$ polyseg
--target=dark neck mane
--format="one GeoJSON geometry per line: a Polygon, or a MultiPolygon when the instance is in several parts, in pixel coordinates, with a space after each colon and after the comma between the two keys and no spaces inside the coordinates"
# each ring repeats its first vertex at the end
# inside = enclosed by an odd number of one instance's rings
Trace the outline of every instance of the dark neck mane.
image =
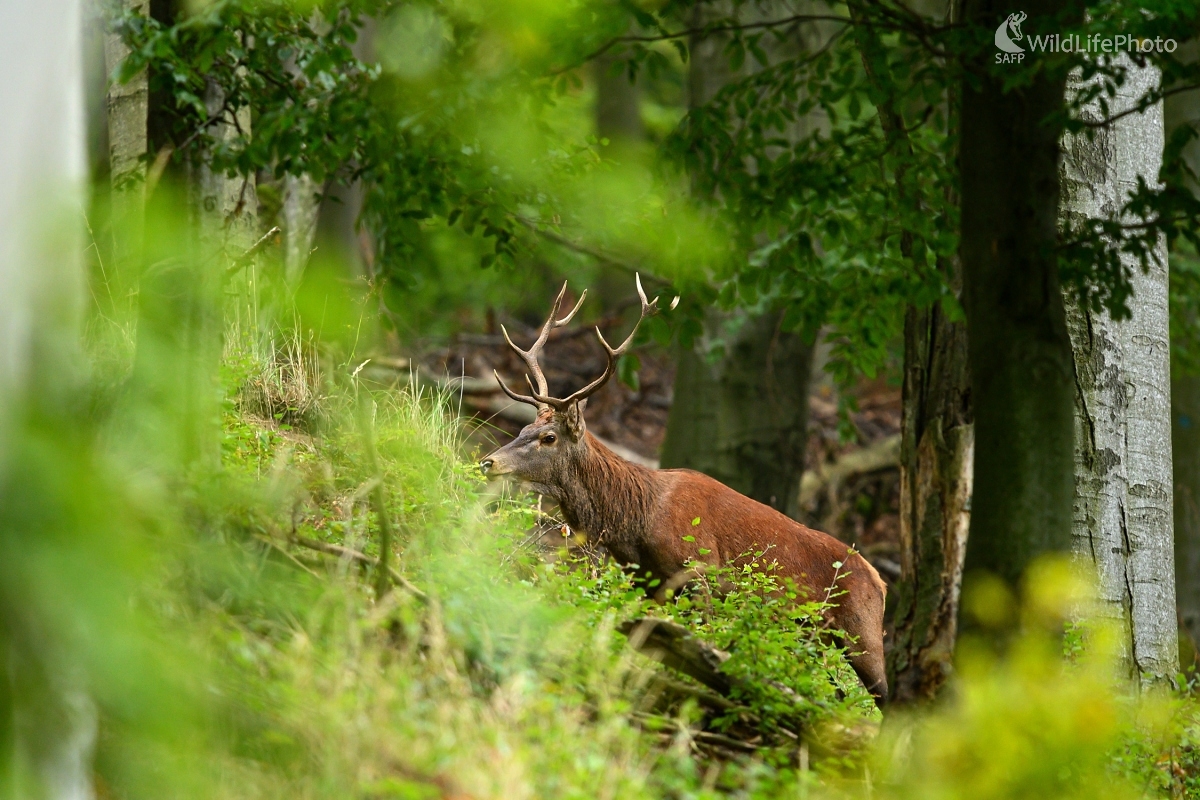
{"type": "Polygon", "coordinates": [[[651,470],[622,459],[598,441],[589,433],[584,433],[588,454],[573,467],[572,478],[562,483],[559,503],[568,524],[588,535],[590,541],[612,548],[640,539],[648,526],[653,508],[654,474],[651,470]]]}

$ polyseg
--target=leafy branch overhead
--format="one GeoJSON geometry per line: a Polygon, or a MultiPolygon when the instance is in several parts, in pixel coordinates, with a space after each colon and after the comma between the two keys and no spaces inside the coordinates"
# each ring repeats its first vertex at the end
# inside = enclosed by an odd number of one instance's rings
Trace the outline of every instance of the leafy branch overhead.
{"type": "MultiPolygon", "coordinates": [[[[410,286],[430,268],[424,233],[432,225],[452,226],[488,242],[480,264],[508,268],[597,253],[667,279],[688,297],[675,321],[683,339],[700,337],[705,307],[783,307],[788,331],[826,329],[835,345],[832,368],[841,382],[879,369],[902,324],[904,307],[942,304],[953,316],[961,313],[946,276],[959,248],[956,94],[986,67],[1016,88],[1043,70],[1063,75],[1078,68],[1081,87],[1066,110],[1069,131],[1110,123],[1108,108],[1124,80],[1124,66],[1067,53],[1039,53],[1020,64],[991,65],[992,35],[890,0],[856,0],[813,13],[769,14],[747,0],[724,4],[671,0],[656,7],[583,0],[525,20],[506,4],[330,0],[315,4],[221,0],[169,25],[132,14],[118,26],[133,52],[117,76],[125,79],[149,65],[152,91],[167,98],[164,135],[185,160],[208,151],[216,167],[234,173],[307,174],[318,182],[362,180],[367,192],[361,220],[376,241],[376,271],[396,287],[410,286]],[[714,96],[694,105],[660,144],[658,181],[635,189],[636,202],[612,202],[601,188],[622,175],[596,138],[562,124],[558,110],[583,90],[582,68],[599,56],[616,60],[631,79],[679,71],[700,42],[717,43],[731,76],[714,96]],[[254,109],[254,133],[218,142],[204,100],[212,82],[224,89],[223,119],[236,123],[236,108],[254,109]],[[542,240],[571,243],[573,252],[547,253],[542,240]],[[1098,99],[1103,119],[1085,119],[1081,109],[1098,99]]],[[[1197,242],[1200,214],[1180,153],[1195,132],[1185,127],[1169,145],[1160,183],[1140,185],[1125,206],[1102,218],[1074,220],[1059,236],[1060,275],[1086,305],[1124,315],[1131,268],[1146,267],[1158,237],[1197,242]]],[[[1087,23],[1035,18],[1025,23],[1029,35],[1122,31],[1137,36],[1182,38],[1198,24],[1194,5],[1160,0],[1137,7],[1107,0],[1091,4],[1087,23]]],[[[1164,73],[1160,87],[1136,103],[1139,110],[1200,81],[1200,67],[1170,53],[1146,54],[1164,73]]]]}

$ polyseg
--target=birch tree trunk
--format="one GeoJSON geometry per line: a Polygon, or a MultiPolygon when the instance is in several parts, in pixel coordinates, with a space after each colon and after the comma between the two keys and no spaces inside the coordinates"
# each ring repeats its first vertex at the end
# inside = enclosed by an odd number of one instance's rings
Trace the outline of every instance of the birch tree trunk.
{"type": "MultiPolygon", "coordinates": [[[[82,52],[82,16],[79,0],[41,0],[35,3],[0,3],[0,108],[0,264],[0,509],[25,499],[5,496],[9,478],[21,465],[12,463],[16,410],[36,394],[39,403],[69,402],[62,391],[38,384],[49,374],[69,385],[78,343],[82,290],[80,206],[86,177],[82,52]]],[[[29,557],[30,542],[0,523],[0,562],[8,565],[0,579],[0,796],[55,800],[86,800],[92,797],[91,754],[96,732],[95,712],[74,664],[54,649],[61,606],[49,612],[18,590],[25,585],[19,568],[29,557]]]]}
{"type": "MultiPolygon", "coordinates": [[[[1167,259],[1164,240],[1156,253],[1159,260],[1144,273],[1131,259],[1133,295],[1129,303],[1133,319],[1118,322],[1080,307],[1068,297],[1067,312],[1075,365],[1076,469],[1073,535],[1075,552],[1096,569],[1102,614],[1124,628],[1124,656],[1131,673],[1160,679],[1172,676],[1178,668],[1174,575],[1167,259]]],[[[1098,131],[1091,141],[1084,135],[1063,136],[1063,219],[1117,215],[1140,178],[1154,184],[1161,166],[1163,142],[1163,110],[1161,104],[1141,114],[1129,115],[1098,131]]],[[[1129,74],[1112,105],[1112,115],[1129,108],[1160,80],[1157,69],[1137,66],[1124,55],[1129,74]]],[[[1099,107],[1083,112],[1094,119],[1102,119],[1099,107]]]]}
{"type": "MultiPolygon", "coordinates": [[[[121,37],[110,29],[105,38],[105,64],[110,81],[107,96],[107,114],[111,187],[111,202],[118,261],[139,246],[144,218],[146,164],[145,160],[148,144],[148,79],[145,69],[123,84],[111,78],[130,52],[121,37]]],[[[112,10],[132,11],[144,16],[149,14],[149,0],[124,0],[119,4],[113,4],[112,10]]]]}

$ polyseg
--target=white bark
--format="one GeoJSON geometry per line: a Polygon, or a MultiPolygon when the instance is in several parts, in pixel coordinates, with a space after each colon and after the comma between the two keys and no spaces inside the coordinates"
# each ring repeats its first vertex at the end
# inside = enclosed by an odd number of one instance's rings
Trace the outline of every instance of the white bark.
{"type": "MultiPolygon", "coordinates": [[[[107,114],[113,213],[114,222],[126,229],[131,237],[139,237],[143,212],[146,169],[145,156],[148,145],[147,125],[148,111],[148,79],[145,70],[123,84],[111,78],[130,52],[121,37],[110,30],[105,38],[105,55],[106,69],[110,80],[107,99],[107,114]]],[[[123,0],[119,7],[126,11],[135,11],[143,16],[149,13],[149,0],[123,0]]]]}
{"type": "Polygon", "coordinates": [[[0,462],[7,450],[4,421],[9,402],[23,385],[30,355],[35,320],[44,314],[69,323],[78,311],[82,293],[80,262],[79,211],[86,168],[83,101],[81,12],[78,0],[46,0],[36,3],[0,3],[0,72],[6,79],[0,82],[0,241],[0,462]],[[67,235],[57,238],[48,235],[61,232],[56,226],[65,221],[67,235]]]}
{"type": "MultiPolygon", "coordinates": [[[[1123,626],[1126,664],[1134,674],[1162,679],[1172,676],[1178,667],[1173,561],[1168,280],[1165,241],[1157,248],[1158,261],[1145,273],[1133,262],[1132,318],[1118,323],[1105,313],[1089,313],[1068,299],[1068,313],[1076,372],[1076,489],[1074,539],[1076,553],[1097,570],[1101,614],[1123,626]]],[[[1161,165],[1163,144],[1163,112],[1160,104],[1141,114],[1130,115],[1097,132],[1093,140],[1083,135],[1064,137],[1062,213],[1068,218],[1116,216],[1141,177],[1153,185],[1161,165]]],[[[1153,67],[1139,68],[1125,57],[1130,76],[1113,102],[1110,114],[1127,109],[1160,79],[1153,67]]],[[[1099,108],[1084,111],[1093,119],[1101,118],[1099,108]]]]}
{"type": "Polygon", "coordinates": [[[282,210],[283,224],[285,279],[289,292],[294,293],[298,287],[311,252],[316,231],[319,206],[318,186],[307,173],[297,176],[288,175],[284,182],[282,210]]]}
{"type": "MultiPolygon", "coordinates": [[[[233,256],[240,255],[253,244],[257,221],[257,200],[255,175],[229,177],[223,171],[213,170],[206,156],[198,167],[195,187],[202,248],[207,252],[217,250],[233,256]]],[[[251,132],[251,111],[248,107],[236,109],[232,114],[225,106],[225,93],[220,85],[210,80],[206,91],[205,102],[210,119],[221,115],[211,127],[210,132],[219,145],[233,142],[240,136],[249,136],[251,132]]]]}
{"type": "MultiPolygon", "coordinates": [[[[86,168],[82,52],[82,14],[79,0],[41,0],[34,2],[0,2],[0,110],[0,293],[0,472],[7,468],[12,430],[11,414],[30,382],[33,363],[47,370],[68,368],[78,339],[82,292],[81,202],[86,168]]],[[[0,718],[0,739],[12,748],[0,754],[0,775],[6,779],[1,795],[59,800],[86,800],[92,797],[91,752],[96,730],[94,708],[80,687],[84,682],[59,660],[31,658],[30,636],[22,640],[19,633],[42,634],[27,623],[22,632],[13,617],[29,609],[0,608],[0,692],[12,705],[12,717],[0,718]]],[[[16,556],[10,548],[0,558],[16,556]]]]}

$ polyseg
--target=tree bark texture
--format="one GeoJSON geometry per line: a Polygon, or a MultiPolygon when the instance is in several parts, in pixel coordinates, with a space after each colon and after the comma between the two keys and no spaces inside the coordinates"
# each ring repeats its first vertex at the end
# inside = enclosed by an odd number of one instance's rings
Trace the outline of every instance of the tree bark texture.
{"type": "MultiPolygon", "coordinates": [[[[782,312],[743,316],[741,326],[725,334],[726,340],[712,357],[705,353],[703,344],[680,350],[674,393],[661,460],[664,468],[683,467],[701,471],[746,495],[797,519],[799,512],[799,488],[804,469],[808,403],[807,396],[813,346],[800,335],[781,331],[782,312]]],[[[729,325],[730,319],[722,314],[715,324],[729,325]]]]}
{"type": "MultiPolygon", "coordinates": [[[[142,316],[148,335],[139,337],[139,351],[153,347],[152,331],[166,349],[188,354],[172,388],[184,402],[177,424],[185,433],[182,451],[183,460],[214,469],[220,462],[219,412],[216,403],[223,330],[222,303],[226,268],[253,245],[257,224],[257,201],[254,175],[232,176],[212,167],[211,152],[202,154],[193,170],[191,190],[199,246],[187,264],[172,264],[145,281],[146,301],[142,316]]],[[[210,79],[204,100],[210,119],[216,119],[209,130],[219,146],[251,134],[251,110],[247,107],[229,109],[223,87],[210,79]]],[[[149,354],[144,368],[172,373],[162,353],[149,354]]]]}
{"type": "MultiPolygon", "coordinates": [[[[230,177],[222,171],[213,169],[208,154],[204,154],[197,167],[194,187],[197,218],[199,222],[201,245],[206,252],[224,252],[231,256],[239,255],[252,245],[257,222],[257,199],[254,175],[230,177]]],[[[209,80],[204,102],[210,119],[216,118],[209,131],[218,144],[225,144],[236,140],[238,136],[249,136],[251,132],[251,111],[248,107],[228,109],[224,89],[214,81],[209,80]]]]}
{"type": "MultiPolygon", "coordinates": [[[[714,311],[705,322],[709,336],[724,339],[724,346],[709,347],[704,339],[692,347],[679,348],[673,399],[661,460],[664,467],[684,467],[704,472],[731,487],[794,518],[799,518],[799,488],[804,469],[808,410],[808,384],[811,371],[813,347],[801,334],[781,331],[782,312],[769,312],[724,314],[714,311]]],[[[694,108],[708,102],[731,78],[722,36],[692,39],[688,79],[689,105],[694,108]]],[[[702,27],[706,18],[697,6],[692,27],[702,27]]]]}
{"type": "MultiPolygon", "coordinates": [[[[110,81],[107,96],[107,120],[113,221],[117,229],[118,259],[124,254],[123,241],[135,249],[140,238],[144,211],[146,166],[145,158],[148,146],[148,79],[145,69],[124,84],[111,78],[131,52],[120,36],[110,30],[105,37],[105,64],[110,81]]],[[[149,0],[124,0],[119,4],[114,4],[111,10],[131,11],[144,16],[149,13],[149,0]]]]}
{"type": "MultiPolygon", "coordinates": [[[[958,604],[970,517],[974,446],[965,323],[952,321],[939,304],[924,308],[910,306],[906,312],[900,467],[900,531],[901,579],[896,591],[895,634],[889,653],[891,700],[901,702],[932,699],[949,675],[957,631],[958,604]]],[[[883,99],[876,106],[890,151],[911,157],[912,151],[903,110],[890,100],[881,67],[886,65],[887,49],[876,30],[859,25],[854,32],[867,76],[883,99]]],[[[912,208],[915,202],[906,183],[905,162],[901,158],[894,171],[898,206],[912,208]]],[[[951,259],[940,266],[952,290],[961,296],[962,278],[960,262],[951,259]]],[[[950,15],[942,2],[916,4],[917,12],[933,17],[950,15]]],[[[900,250],[907,259],[913,257],[914,235],[906,230],[900,232],[900,250]]],[[[947,98],[947,106],[953,105],[952,92],[947,98]]],[[[949,119],[957,109],[947,108],[949,119]]]]}
{"type": "MultiPolygon", "coordinates": [[[[1001,78],[990,73],[985,54],[967,67],[977,72],[963,81],[960,148],[961,196],[961,248],[975,422],[975,465],[967,569],[986,569],[1015,585],[1026,566],[1042,552],[1070,550],[1073,494],[1073,362],[1055,256],[1059,191],[1058,159],[1061,130],[1045,121],[1064,106],[1064,82],[1039,72],[1030,83],[1005,92],[1001,78]]],[[[964,5],[964,23],[991,29],[1011,11],[1001,0],[968,0],[964,5]]],[[[1066,6],[1065,0],[1039,0],[1022,7],[1032,20],[1055,18],[1066,6]]]]}
{"type": "Polygon", "coordinates": [[[316,232],[319,203],[318,186],[307,173],[298,176],[288,175],[284,180],[282,210],[285,280],[289,293],[294,294],[300,283],[312,249],[316,232]]]}
{"type": "Polygon", "coordinates": [[[901,487],[900,531],[901,579],[896,591],[895,632],[889,656],[891,699],[900,703],[932,699],[949,676],[956,637],[959,596],[971,514],[974,442],[965,322],[951,320],[939,304],[925,309],[909,308],[905,323],[905,352],[900,469],[901,487]]]}
{"type": "MultiPolygon", "coordinates": [[[[1093,312],[1068,299],[1067,310],[1075,363],[1075,497],[1073,533],[1075,551],[1096,570],[1101,614],[1124,628],[1124,661],[1136,676],[1172,677],[1178,668],[1174,577],[1167,257],[1164,238],[1157,249],[1158,262],[1143,272],[1134,258],[1127,261],[1132,275],[1131,320],[1115,321],[1105,312],[1093,312]]],[[[1062,213],[1065,219],[1117,216],[1140,178],[1154,184],[1161,166],[1164,130],[1161,104],[1097,130],[1093,139],[1082,134],[1063,137],[1062,213]]],[[[1121,113],[1160,81],[1157,68],[1138,67],[1125,57],[1128,74],[1108,113],[1121,113]]],[[[1096,121],[1104,117],[1096,105],[1082,112],[1096,121]]]]}
{"type": "MultiPolygon", "coordinates": [[[[1181,632],[1190,642],[1190,659],[1194,661],[1200,645],[1200,375],[1182,372],[1173,365],[1172,373],[1172,446],[1173,456],[1176,604],[1181,632]]],[[[1173,95],[1165,101],[1165,117],[1167,136],[1182,124],[1200,125],[1200,89],[1173,95]]],[[[1200,173],[1200,141],[1193,140],[1183,155],[1194,172],[1200,173]]],[[[1200,41],[1194,40],[1180,47],[1194,61],[1200,41]]],[[[1200,191],[1200,187],[1193,187],[1193,191],[1200,191]]]]}

